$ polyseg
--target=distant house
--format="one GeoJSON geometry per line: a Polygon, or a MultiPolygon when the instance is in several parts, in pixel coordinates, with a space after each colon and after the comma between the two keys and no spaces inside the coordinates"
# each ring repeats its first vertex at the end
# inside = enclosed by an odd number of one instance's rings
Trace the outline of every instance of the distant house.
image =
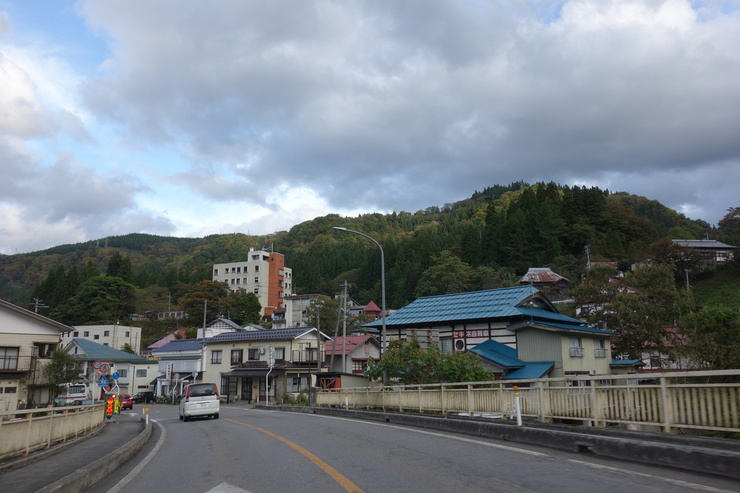
{"type": "Polygon", "coordinates": [[[157,360],[157,372],[154,383],[156,395],[162,396],[177,395],[182,395],[184,386],[199,379],[203,381],[203,374],[205,370],[206,339],[174,339],[166,344],[153,349],[151,353],[157,360]]]}
{"type": "Polygon", "coordinates": [[[147,354],[151,354],[152,350],[159,348],[170,342],[174,340],[180,340],[186,338],[186,333],[185,329],[177,329],[175,331],[147,346],[146,351],[147,354]]]}
{"type": "Polygon", "coordinates": [[[699,240],[685,239],[672,239],[673,244],[696,251],[699,255],[701,259],[701,265],[702,269],[712,269],[718,264],[725,263],[733,260],[736,246],[728,245],[715,240],[703,239],[699,240]]]}
{"type": "Polygon", "coordinates": [[[58,348],[60,343],[61,333],[71,330],[71,327],[58,322],[34,312],[0,299],[0,411],[8,411],[29,407],[44,407],[50,404],[51,394],[43,373],[43,367],[50,362],[51,353],[58,348]]]}
{"type": "Polygon", "coordinates": [[[112,383],[111,390],[131,394],[140,391],[152,391],[152,382],[156,377],[156,370],[157,362],[149,360],[140,356],[99,344],[84,338],[74,338],[64,347],[64,351],[74,356],[80,363],[80,377],[99,390],[100,394],[95,396],[96,399],[104,396],[105,388],[96,386],[100,376],[95,367],[96,363],[107,363],[110,368],[108,380],[112,383]],[[114,374],[118,375],[117,379],[112,378],[114,374]]]}
{"type": "Polygon", "coordinates": [[[341,336],[326,342],[326,362],[331,372],[352,373],[363,373],[367,368],[368,360],[372,359],[376,361],[380,358],[380,346],[376,338],[370,335],[352,335],[345,338],[341,336]]]}
{"type": "Polygon", "coordinates": [[[557,294],[563,295],[568,293],[568,279],[556,273],[549,268],[529,268],[527,273],[519,279],[518,284],[523,285],[530,285],[541,291],[547,292],[549,296],[557,294]]]}

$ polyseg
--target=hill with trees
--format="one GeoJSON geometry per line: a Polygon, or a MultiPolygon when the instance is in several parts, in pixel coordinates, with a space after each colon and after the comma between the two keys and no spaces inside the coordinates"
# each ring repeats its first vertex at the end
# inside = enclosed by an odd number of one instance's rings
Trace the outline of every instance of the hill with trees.
{"type": "MultiPolygon", "coordinates": [[[[365,238],[332,230],[335,225],[363,232],[379,241],[385,253],[387,303],[390,308],[403,307],[418,296],[512,285],[529,267],[548,267],[569,279],[575,287],[585,278],[587,262],[613,262],[622,270],[635,263],[653,260],[666,253],[660,242],[672,238],[711,238],[735,245],[740,244],[740,208],[731,208],[717,229],[703,221],[689,219],[653,200],[620,192],[591,188],[517,182],[507,186],[497,185],[476,192],[463,201],[412,212],[374,213],[351,218],[330,214],[263,237],[238,233],[194,238],[177,238],[135,233],[23,254],[0,256],[0,296],[70,324],[124,322],[129,312],[144,313],[175,309],[200,282],[210,280],[213,263],[243,260],[251,247],[281,252],[293,273],[293,293],[334,295],[345,280],[351,285],[350,296],[361,303],[380,299],[380,256],[378,248],[365,238]]],[[[685,259],[693,284],[710,277],[685,259]]],[[[171,327],[158,326],[151,333],[152,338],[171,327]]],[[[686,271],[675,268],[677,283],[686,271]]],[[[730,272],[731,283],[738,277],[736,268],[730,272]]],[[[253,300],[240,300],[241,305],[250,307],[253,300]]],[[[254,317],[243,311],[245,321],[254,317]]]]}

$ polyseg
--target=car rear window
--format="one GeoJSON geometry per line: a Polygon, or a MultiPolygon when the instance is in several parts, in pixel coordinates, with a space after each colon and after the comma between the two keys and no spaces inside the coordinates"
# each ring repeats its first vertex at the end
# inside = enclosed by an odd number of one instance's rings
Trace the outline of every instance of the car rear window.
{"type": "Polygon", "coordinates": [[[196,397],[205,396],[216,395],[216,390],[215,385],[209,384],[194,384],[196,385],[191,385],[190,390],[190,395],[196,397]]]}

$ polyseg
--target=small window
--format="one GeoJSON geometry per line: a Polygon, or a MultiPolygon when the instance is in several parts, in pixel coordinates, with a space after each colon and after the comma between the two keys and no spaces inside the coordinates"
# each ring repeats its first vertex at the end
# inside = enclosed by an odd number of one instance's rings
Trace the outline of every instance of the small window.
{"type": "Polygon", "coordinates": [[[130,332],[128,331],[125,332],[125,337],[130,337],[130,332]]]}
{"type": "Polygon", "coordinates": [[[254,280],[255,283],[259,283],[259,277],[255,277],[254,280]]]}
{"type": "Polygon", "coordinates": [[[211,363],[214,364],[220,364],[222,361],[222,351],[220,350],[213,350],[211,353],[211,363]]]}
{"type": "Polygon", "coordinates": [[[17,392],[17,388],[15,387],[5,387],[5,388],[4,392],[7,394],[14,394],[17,392]]]}
{"type": "Polygon", "coordinates": [[[100,339],[100,335],[99,334],[95,334],[93,337],[94,340],[98,340],[100,339]]]}
{"type": "Polygon", "coordinates": [[[89,331],[84,331],[83,336],[84,337],[89,337],[90,335],[89,331]]]}
{"type": "Polygon", "coordinates": [[[259,348],[253,348],[248,350],[248,359],[251,360],[259,360],[260,358],[260,352],[259,348]]]}
{"type": "Polygon", "coordinates": [[[570,353],[570,357],[583,357],[583,350],[581,338],[577,337],[569,337],[570,353]]]}
{"type": "Polygon", "coordinates": [[[279,347],[280,348],[275,348],[275,360],[278,361],[284,361],[285,357],[285,348],[279,347]]]}
{"type": "Polygon", "coordinates": [[[255,272],[259,272],[260,270],[259,265],[256,265],[254,269],[255,272]]]}
{"type": "Polygon", "coordinates": [[[105,332],[104,330],[104,337],[109,337],[110,335],[110,331],[106,330],[105,332]]]}
{"type": "Polygon", "coordinates": [[[147,375],[147,369],[137,369],[136,372],[136,377],[146,377],[147,375]]]}
{"type": "Polygon", "coordinates": [[[240,350],[231,350],[231,364],[233,365],[237,365],[242,363],[243,361],[243,350],[239,349],[240,350]]]}
{"type": "Polygon", "coordinates": [[[214,274],[212,275],[217,276],[219,275],[219,273],[218,269],[214,269],[214,274]]]}
{"type": "Polygon", "coordinates": [[[73,334],[73,337],[79,337],[79,331],[75,331],[73,334]]]}
{"type": "Polygon", "coordinates": [[[128,370],[126,369],[120,369],[122,370],[118,370],[119,376],[123,378],[127,378],[128,374],[128,370]]]}

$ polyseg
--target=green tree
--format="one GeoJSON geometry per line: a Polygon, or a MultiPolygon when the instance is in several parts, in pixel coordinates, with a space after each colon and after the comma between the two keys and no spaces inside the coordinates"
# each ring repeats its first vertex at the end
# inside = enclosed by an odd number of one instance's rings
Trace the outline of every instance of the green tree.
{"type": "Polygon", "coordinates": [[[207,323],[221,317],[227,316],[229,306],[228,299],[230,295],[230,290],[227,284],[220,282],[202,281],[193,285],[178,301],[180,307],[197,326],[201,325],[200,321],[204,319],[204,309],[206,310],[205,319],[207,323]]]}
{"type": "Polygon", "coordinates": [[[74,356],[62,350],[55,350],[51,356],[51,361],[44,366],[42,371],[47,384],[51,391],[52,399],[59,395],[62,390],[62,385],[65,383],[75,382],[79,377],[79,364],[74,356]]]}
{"type": "Polygon", "coordinates": [[[59,306],[51,312],[51,317],[69,325],[81,325],[93,323],[108,324],[117,323],[121,320],[126,318],[135,311],[135,287],[117,277],[99,276],[90,278],[81,284],[76,293],[68,302],[59,306]]]}
{"type": "Polygon", "coordinates": [[[729,308],[717,305],[710,305],[697,312],[691,313],[683,318],[680,325],[684,336],[682,350],[679,356],[694,362],[701,369],[733,369],[740,368],[740,314],[729,308]]]}
{"type": "Polygon", "coordinates": [[[418,297],[424,296],[457,293],[467,291],[475,279],[475,271],[470,266],[448,251],[444,251],[433,258],[433,264],[423,272],[417,284],[416,295],[418,297]]]}
{"type": "Polygon", "coordinates": [[[438,346],[432,345],[427,349],[423,349],[416,338],[408,342],[395,340],[390,342],[383,358],[377,363],[370,361],[368,365],[368,376],[372,379],[379,379],[385,373],[388,378],[402,384],[423,384],[449,382],[489,381],[494,379],[493,374],[484,368],[480,359],[470,353],[458,353],[442,354],[438,346]]]}

